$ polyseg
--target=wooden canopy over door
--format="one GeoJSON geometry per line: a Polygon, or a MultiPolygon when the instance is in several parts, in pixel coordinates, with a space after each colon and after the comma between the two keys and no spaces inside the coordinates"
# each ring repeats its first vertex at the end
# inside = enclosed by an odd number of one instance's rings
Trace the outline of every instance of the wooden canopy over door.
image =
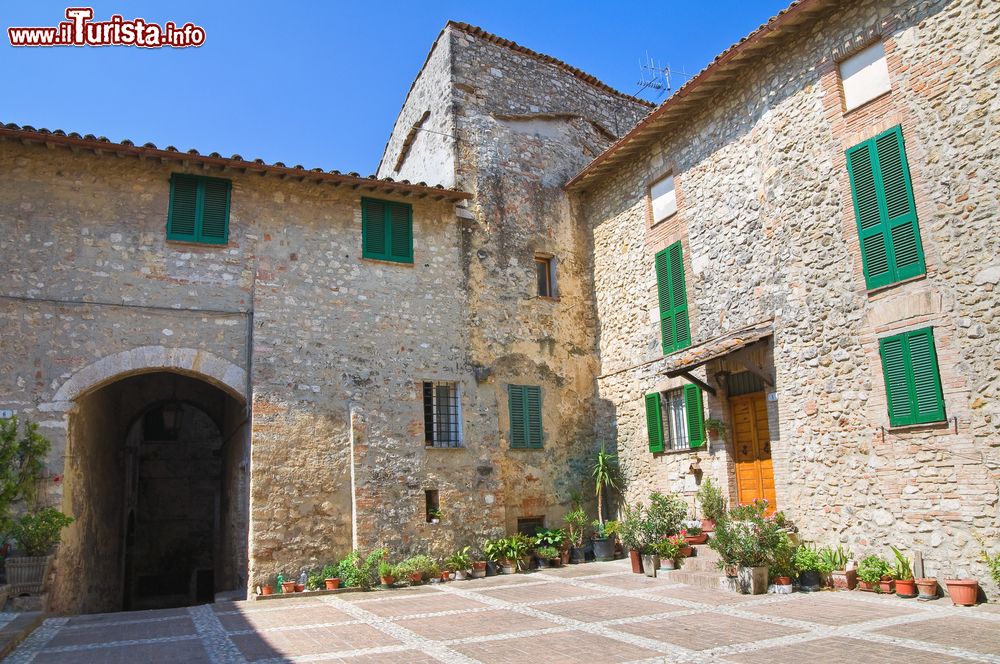
{"type": "Polygon", "coordinates": [[[766,499],[769,504],[768,514],[776,510],[776,496],[770,444],[765,392],[754,393],[729,398],[732,411],[732,425],[735,454],[738,501],[742,504],[749,503],[756,499],[766,499]]]}

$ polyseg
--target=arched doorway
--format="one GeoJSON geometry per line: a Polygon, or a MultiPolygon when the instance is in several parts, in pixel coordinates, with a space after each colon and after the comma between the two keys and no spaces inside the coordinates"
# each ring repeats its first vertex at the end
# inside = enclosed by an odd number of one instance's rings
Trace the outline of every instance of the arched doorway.
{"type": "Polygon", "coordinates": [[[77,397],[69,419],[64,494],[76,522],[68,528],[59,552],[52,601],[55,610],[87,612],[176,607],[213,601],[217,593],[246,591],[249,461],[249,425],[243,398],[197,375],[167,370],[126,376],[77,397]]]}

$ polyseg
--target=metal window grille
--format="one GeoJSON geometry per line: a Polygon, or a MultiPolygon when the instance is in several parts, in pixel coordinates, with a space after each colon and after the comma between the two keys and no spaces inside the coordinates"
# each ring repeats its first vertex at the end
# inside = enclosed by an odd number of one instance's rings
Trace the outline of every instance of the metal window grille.
{"type": "Polygon", "coordinates": [[[423,382],[423,393],[425,429],[425,444],[429,447],[461,447],[461,413],[458,384],[451,382],[423,382]]]}
{"type": "Polygon", "coordinates": [[[669,449],[688,449],[689,445],[685,402],[684,398],[683,389],[676,389],[660,393],[662,411],[667,413],[668,424],[666,433],[669,439],[669,449]]]}

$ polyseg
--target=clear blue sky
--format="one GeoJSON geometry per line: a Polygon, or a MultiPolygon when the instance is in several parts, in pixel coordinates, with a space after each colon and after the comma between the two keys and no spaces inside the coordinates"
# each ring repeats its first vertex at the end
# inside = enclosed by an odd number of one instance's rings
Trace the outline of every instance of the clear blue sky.
{"type": "Polygon", "coordinates": [[[382,0],[368,2],[247,0],[154,2],[149,0],[72,2],[6,0],[2,13],[0,121],[104,136],[210,152],[368,174],[374,171],[399,108],[434,39],[448,19],[468,22],[583,69],[622,91],[636,93],[640,62],[648,54],[676,71],[697,72],[719,53],[787,5],[787,0],[600,2],[477,0],[426,2],[382,0]],[[64,18],[66,6],[94,7],[95,20],[107,20],[113,14],[155,22],[194,23],[204,27],[208,37],[203,47],[187,49],[118,47],[11,48],[5,29],[11,26],[54,26],[64,18]]]}

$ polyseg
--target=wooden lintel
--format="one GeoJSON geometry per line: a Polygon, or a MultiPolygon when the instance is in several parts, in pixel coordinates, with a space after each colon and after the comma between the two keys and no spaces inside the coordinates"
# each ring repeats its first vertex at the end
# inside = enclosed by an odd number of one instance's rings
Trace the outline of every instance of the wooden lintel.
{"type": "Polygon", "coordinates": [[[689,372],[685,371],[678,374],[686,379],[690,382],[698,386],[703,390],[708,392],[714,396],[716,395],[716,390],[706,383],[689,372]]]}

